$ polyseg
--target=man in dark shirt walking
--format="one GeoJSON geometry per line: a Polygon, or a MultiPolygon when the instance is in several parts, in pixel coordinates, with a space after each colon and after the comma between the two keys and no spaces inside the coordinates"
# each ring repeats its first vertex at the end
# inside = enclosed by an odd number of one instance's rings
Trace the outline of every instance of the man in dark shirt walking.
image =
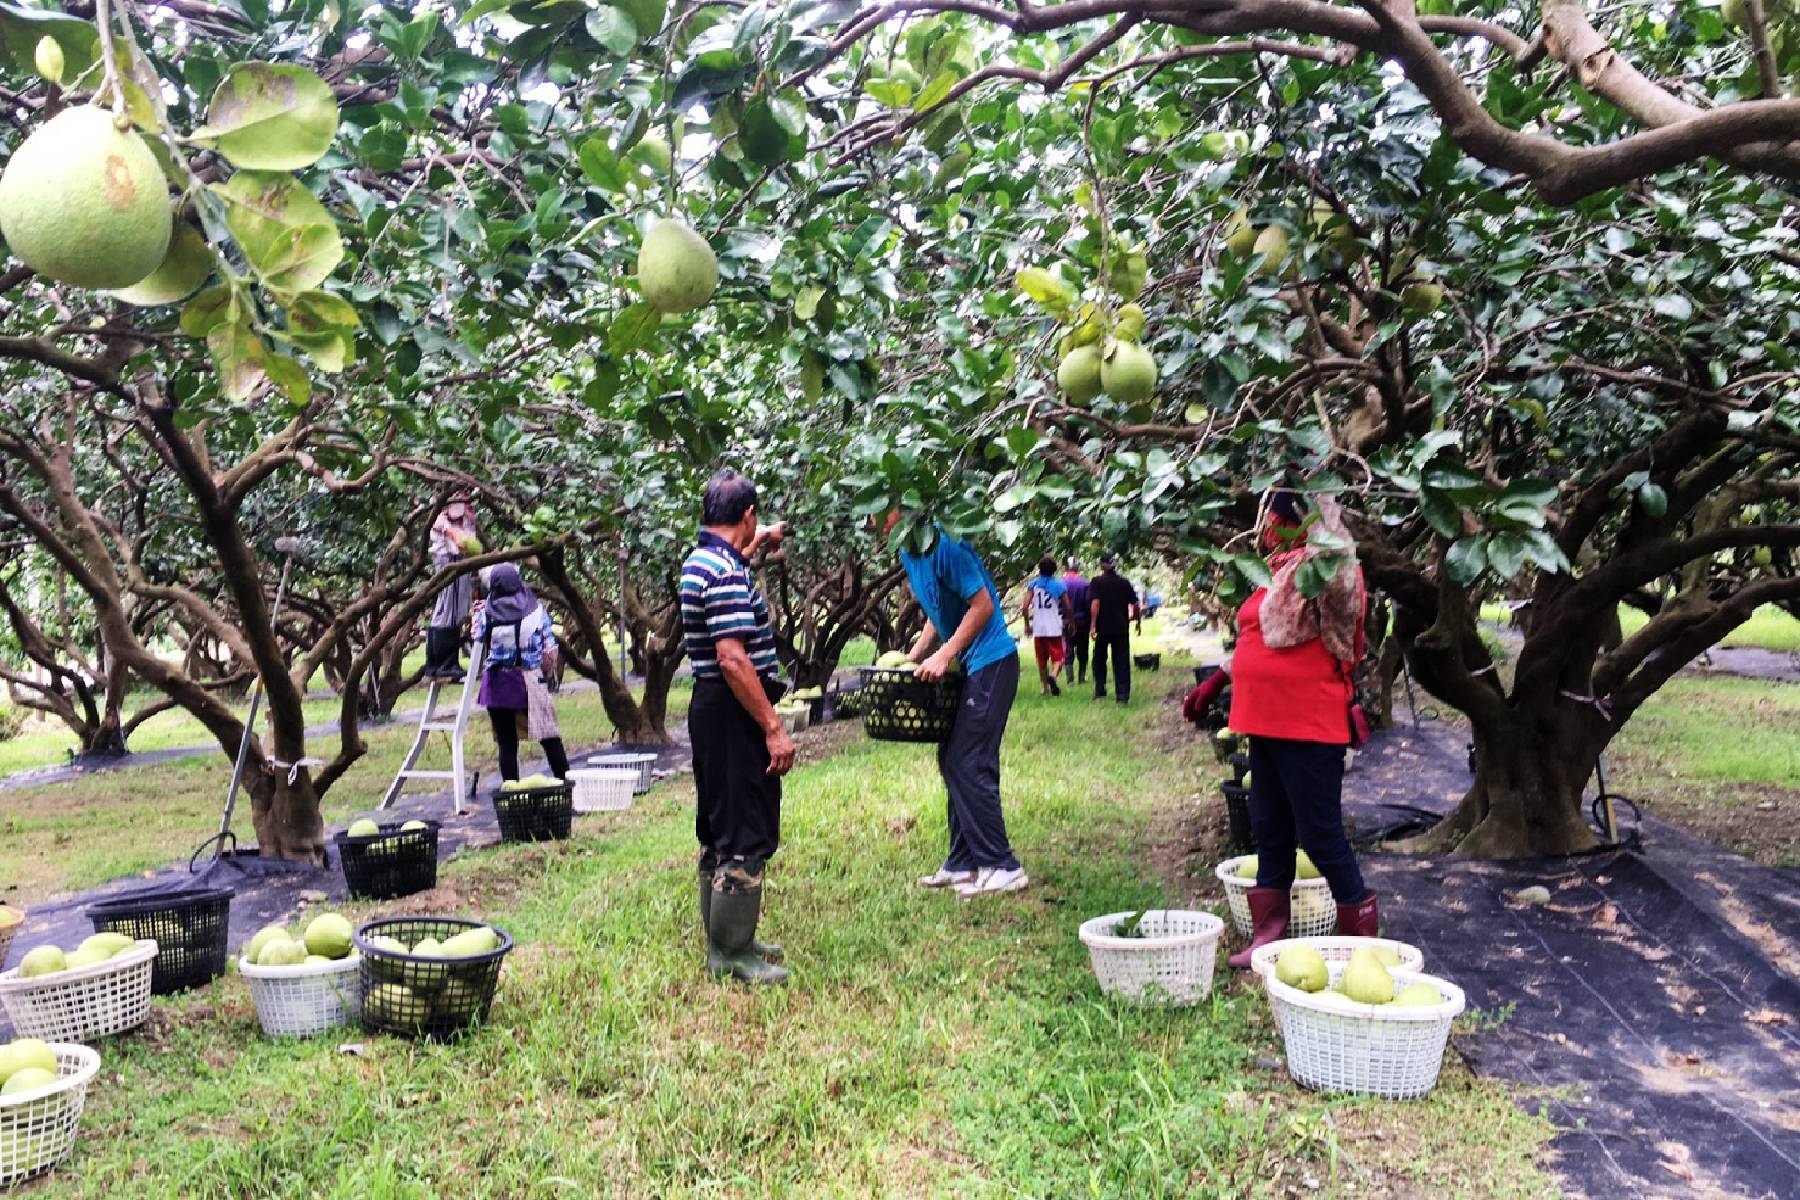
{"type": "Polygon", "coordinates": [[[767,605],[751,578],[747,560],[764,541],[780,539],[783,527],[764,528],[757,523],[757,489],[748,479],[727,468],[713,476],[703,491],[702,530],[680,573],[680,599],[684,641],[695,679],[688,715],[697,797],[696,832],[701,848],[698,871],[701,919],[708,939],[708,969],[716,976],[728,975],[751,984],[779,984],[787,980],[780,947],[756,941],[766,863],[780,845],[781,778],[794,764],[795,746],[773,706],[783,691],[767,605]]]}
{"type": "Polygon", "coordinates": [[[1115,556],[1109,553],[1101,557],[1101,571],[1090,583],[1090,617],[1094,642],[1093,663],[1097,699],[1105,699],[1108,658],[1112,659],[1116,701],[1121,704],[1128,704],[1131,685],[1130,626],[1135,620],[1141,633],[1141,616],[1136,589],[1115,570],[1115,556]]]}
{"type": "Polygon", "coordinates": [[[1085,683],[1088,671],[1091,616],[1091,598],[1089,581],[1079,573],[1077,561],[1071,557],[1067,562],[1063,580],[1073,617],[1065,637],[1064,671],[1066,678],[1077,684],[1085,683]]]}

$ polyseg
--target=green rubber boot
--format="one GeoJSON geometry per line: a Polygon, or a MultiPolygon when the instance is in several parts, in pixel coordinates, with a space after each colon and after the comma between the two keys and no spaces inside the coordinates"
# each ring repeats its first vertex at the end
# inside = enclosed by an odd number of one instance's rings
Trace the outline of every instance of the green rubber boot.
{"type": "Polygon", "coordinates": [[[727,975],[751,985],[785,984],[789,973],[784,967],[771,963],[756,954],[754,935],[760,916],[762,889],[757,887],[737,892],[716,891],[711,898],[708,918],[709,932],[709,969],[717,976],[727,975]]]}
{"type": "MultiPolygon", "coordinates": [[[[698,873],[699,885],[699,900],[703,931],[710,934],[710,912],[712,900],[714,873],[702,870],[698,873]]],[[[767,962],[779,964],[785,961],[784,951],[779,944],[753,941],[753,951],[767,962]]],[[[718,963],[717,954],[708,937],[708,968],[716,974],[723,969],[718,963]]]]}

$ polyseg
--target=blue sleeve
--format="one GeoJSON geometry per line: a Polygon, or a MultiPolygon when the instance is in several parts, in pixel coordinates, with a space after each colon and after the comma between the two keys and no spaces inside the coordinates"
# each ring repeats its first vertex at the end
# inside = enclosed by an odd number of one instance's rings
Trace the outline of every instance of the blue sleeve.
{"type": "Polygon", "coordinates": [[[952,591],[959,602],[967,602],[975,593],[986,589],[986,578],[979,562],[968,546],[963,542],[946,540],[941,553],[938,571],[939,580],[952,591]]]}

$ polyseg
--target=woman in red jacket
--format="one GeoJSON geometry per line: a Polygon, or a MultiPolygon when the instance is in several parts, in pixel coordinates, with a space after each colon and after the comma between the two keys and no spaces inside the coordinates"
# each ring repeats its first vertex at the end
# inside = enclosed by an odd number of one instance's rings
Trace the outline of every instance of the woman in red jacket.
{"type": "MultiPolygon", "coordinates": [[[[1248,736],[1251,771],[1251,820],[1258,851],[1257,885],[1247,891],[1253,926],[1252,945],[1227,960],[1234,967],[1247,967],[1252,949],[1286,936],[1297,847],[1304,848],[1330,886],[1337,905],[1339,935],[1374,936],[1377,931],[1377,900],[1366,886],[1344,830],[1341,793],[1346,749],[1350,739],[1351,672],[1362,647],[1363,589],[1359,567],[1347,563],[1339,569],[1355,571],[1354,586],[1339,587],[1335,611],[1308,604],[1318,632],[1300,643],[1273,649],[1264,638],[1263,608],[1270,589],[1258,588],[1239,609],[1237,648],[1228,667],[1232,689],[1230,728],[1248,736]],[[1337,641],[1354,643],[1353,658],[1343,662],[1326,648],[1325,622],[1340,618],[1348,627],[1337,641]]],[[[1301,501],[1295,493],[1279,492],[1272,499],[1261,537],[1275,572],[1304,550],[1301,501]]],[[[1221,671],[1196,690],[1222,688],[1227,676],[1221,671]]],[[[1212,695],[1199,697],[1202,710],[1212,695]]]]}

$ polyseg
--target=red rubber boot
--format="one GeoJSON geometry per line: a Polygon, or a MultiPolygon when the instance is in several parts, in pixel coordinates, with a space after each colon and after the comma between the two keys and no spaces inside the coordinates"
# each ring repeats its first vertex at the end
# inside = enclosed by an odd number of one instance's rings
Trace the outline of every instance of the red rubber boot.
{"type": "Polygon", "coordinates": [[[1227,959],[1229,966],[1240,969],[1248,969],[1252,951],[1265,944],[1284,938],[1287,934],[1290,915],[1290,891],[1283,889],[1252,887],[1247,892],[1253,931],[1250,945],[1227,959]]]}
{"type": "Polygon", "coordinates": [[[1365,899],[1353,904],[1338,903],[1337,908],[1337,934],[1343,936],[1378,937],[1378,909],[1376,895],[1371,892],[1365,899]]]}

